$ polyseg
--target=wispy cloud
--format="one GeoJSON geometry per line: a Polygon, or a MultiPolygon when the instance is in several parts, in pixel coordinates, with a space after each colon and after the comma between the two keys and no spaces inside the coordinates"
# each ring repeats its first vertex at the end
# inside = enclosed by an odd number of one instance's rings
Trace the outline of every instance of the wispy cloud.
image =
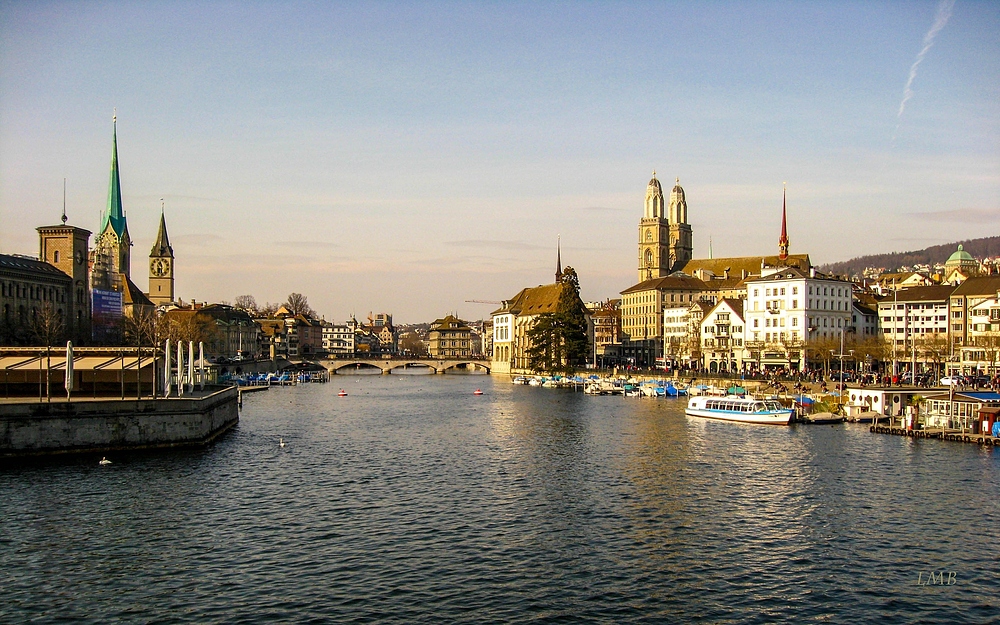
{"type": "Polygon", "coordinates": [[[911,67],[909,75],[897,115],[897,120],[901,119],[903,113],[907,102],[913,95],[912,86],[916,77],[918,67],[933,44],[937,35],[944,27],[947,23],[952,13],[954,5],[954,0],[942,0],[939,4],[933,25],[926,34],[923,40],[923,46],[911,67]]]}
{"type": "Polygon", "coordinates": [[[292,240],[294,241],[276,241],[272,243],[274,246],[281,247],[289,247],[298,249],[307,248],[317,248],[326,249],[335,247],[335,242],[328,241],[292,240]]]}
{"type": "Polygon", "coordinates": [[[461,240],[457,241],[444,242],[443,245],[451,247],[464,247],[481,249],[486,248],[510,250],[544,250],[549,249],[554,246],[544,246],[522,242],[512,241],[486,240],[461,240]]]}
{"type": "Polygon", "coordinates": [[[193,233],[191,234],[186,234],[176,235],[172,237],[174,243],[188,245],[201,245],[209,243],[224,241],[225,239],[219,235],[211,234],[203,234],[193,233]]]}
{"type": "Polygon", "coordinates": [[[1000,208],[984,209],[957,209],[940,211],[908,213],[913,217],[924,221],[954,223],[995,224],[1000,223],[1000,208]]]}

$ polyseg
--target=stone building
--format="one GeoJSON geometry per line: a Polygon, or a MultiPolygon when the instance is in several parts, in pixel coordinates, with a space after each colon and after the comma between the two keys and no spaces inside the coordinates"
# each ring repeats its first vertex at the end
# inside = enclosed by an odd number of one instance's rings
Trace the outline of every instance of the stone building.
{"type": "MultiPolygon", "coordinates": [[[[493,354],[491,364],[491,371],[497,373],[531,373],[528,351],[532,344],[527,334],[534,326],[539,315],[558,312],[560,296],[565,288],[570,288],[566,283],[557,283],[522,289],[512,299],[503,301],[501,308],[491,314],[493,329],[493,354]]],[[[589,313],[585,313],[588,339],[593,342],[593,325],[589,313]]],[[[577,296],[577,301],[581,310],[586,311],[584,303],[577,296]]]]}
{"type": "Polygon", "coordinates": [[[638,278],[640,282],[654,278],[664,277],[683,266],[692,256],[693,245],[691,228],[687,221],[687,205],[684,191],[677,181],[670,194],[669,203],[665,210],[662,189],[654,171],[652,178],[648,184],[644,204],[644,214],[640,221],[639,238],[638,278]]]}
{"type": "Polygon", "coordinates": [[[74,329],[68,325],[73,297],[73,281],[71,277],[51,264],[26,256],[0,254],[0,344],[13,345],[64,344],[68,329],[71,333],[74,329]]]}
{"type": "Polygon", "coordinates": [[[428,353],[433,358],[468,357],[472,355],[471,338],[472,331],[468,324],[452,315],[448,315],[443,318],[435,320],[431,325],[428,334],[428,353]]]}
{"type": "Polygon", "coordinates": [[[64,212],[61,225],[45,226],[36,229],[39,234],[39,259],[55,267],[71,278],[72,285],[69,291],[65,309],[66,336],[79,345],[89,344],[91,337],[91,305],[89,289],[89,268],[88,264],[90,231],[66,224],[67,219],[64,212]]]}

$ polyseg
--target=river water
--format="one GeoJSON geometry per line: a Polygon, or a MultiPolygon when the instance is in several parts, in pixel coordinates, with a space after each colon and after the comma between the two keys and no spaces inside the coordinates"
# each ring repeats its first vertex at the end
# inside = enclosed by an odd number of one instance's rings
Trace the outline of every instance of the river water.
{"type": "Polygon", "coordinates": [[[1000,452],[956,443],[872,434],[863,426],[752,426],[685,418],[681,400],[587,396],[566,391],[512,385],[502,376],[335,376],[331,384],[281,388],[246,396],[239,426],[206,449],[113,455],[111,466],[99,466],[94,456],[29,461],[0,467],[0,622],[359,623],[471,622],[760,623],[780,622],[983,623],[1000,621],[1000,514],[998,510],[1000,452]]]}

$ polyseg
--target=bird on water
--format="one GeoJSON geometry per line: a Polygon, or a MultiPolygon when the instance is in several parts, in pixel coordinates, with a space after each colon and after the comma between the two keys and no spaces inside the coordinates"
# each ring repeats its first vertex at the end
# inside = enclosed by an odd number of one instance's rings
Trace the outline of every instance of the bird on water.
{"type": "Polygon", "coordinates": [[[102,458],[99,462],[100,465],[109,465],[113,463],[105,457],[102,457],[102,458]]]}
{"type": "Polygon", "coordinates": [[[279,447],[285,447],[286,445],[285,441],[283,441],[283,438],[279,438],[279,447]]]}

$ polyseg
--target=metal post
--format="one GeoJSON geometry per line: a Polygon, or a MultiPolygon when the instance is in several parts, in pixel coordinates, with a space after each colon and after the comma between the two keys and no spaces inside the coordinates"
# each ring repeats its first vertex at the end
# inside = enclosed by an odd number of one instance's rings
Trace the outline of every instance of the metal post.
{"type": "Polygon", "coordinates": [[[204,347],[203,342],[199,342],[199,390],[204,390],[205,382],[205,372],[204,351],[204,347]]]}
{"type": "Polygon", "coordinates": [[[183,343],[179,339],[177,342],[177,379],[178,397],[182,397],[184,395],[185,385],[183,377],[183,343]]]}
{"type": "Polygon", "coordinates": [[[165,352],[164,375],[164,398],[169,397],[171,390],[171,377],[172,373],[171,358],[171,353],[170,338],[165,339],[165,352]]]}
{"type": "Polygon", "coordinates": [[[189,341],[188,360],[188,370],[187,372],[188,382],[191,386],[191,390],[194,391],[194,345],[193,341],[189,341]]]}

